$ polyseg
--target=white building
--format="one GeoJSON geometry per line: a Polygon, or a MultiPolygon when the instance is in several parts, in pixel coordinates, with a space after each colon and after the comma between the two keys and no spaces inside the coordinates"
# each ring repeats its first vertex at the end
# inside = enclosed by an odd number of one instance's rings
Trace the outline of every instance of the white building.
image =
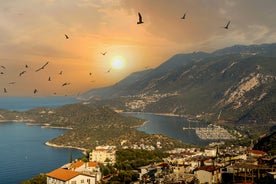
{"type": "Polygon", "coordinates": [[[78,172],[60,168],[57,169],[52,171],[46,174],[47,180],[47,184],[79,184],[77,183],[86,184],[96,184],[96,178],[92,176],[88,175],[78,172]]]}
{"type": "Polygon", "coordinates": [[[221,181],[221,174],[219,170],[219,167],[213,166],[200,166],[202,167],[198,167],[194,172],[194,173],[196,177],[199,181],[200,184],[209,183],[209,184],[213,184],[220,183],[221,181]]]}
{"type": "Polygon", "coordinates": [[[89,161],[91,162],[108,163],[114,164],[116,161],[116,147],[114,146],[99,146],[97,147],[91,153],[90,151],[89,157],[89,161]]]}

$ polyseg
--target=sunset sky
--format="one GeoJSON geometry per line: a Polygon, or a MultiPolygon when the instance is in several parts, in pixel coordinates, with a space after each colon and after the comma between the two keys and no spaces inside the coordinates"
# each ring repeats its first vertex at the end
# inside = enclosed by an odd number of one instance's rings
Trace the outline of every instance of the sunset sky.
{"type": "Polygon", "coordinates": [[[196,51],[212,52],[217,49],[238,44],[256,44],[276,42],[276,0],[271,0],[0,0],[0,7],[0,85],[0,96],[27,96],[78,95],[90,89],[112,85],[134,72],[156,67],[174,55],[180,53],[188,53],[196,51]],[[137,25],[139,11],[142,15],[144,23],[137,25]],[[35,71],[46,63],[49,62],[43,70],[35,71]],[[229,20],[231,22],[228,29],[223,28],[229,20]],[[69,36],[69,40],[65,38],[65,34],[69,36]],[[186,13],[185,19],[180,18],[186,13]],[[38,92],[33,94],[35,88],[38,92]],[[65,83],[70,85],[61,86],[65,83]],[[58,74],[62,71],[62,75],[58,74]]]}

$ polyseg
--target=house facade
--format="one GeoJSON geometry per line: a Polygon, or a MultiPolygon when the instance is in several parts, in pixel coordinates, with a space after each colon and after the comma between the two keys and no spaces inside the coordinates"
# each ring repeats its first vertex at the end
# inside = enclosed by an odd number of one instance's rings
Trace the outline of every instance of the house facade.
{"type": "Polygon", "coordinates": [[[112,164],[114,164],[116,161],[116,147],[114,146],[99,146],[97,147],[91,153],[90,151],[89,157],[89,161],[92,162],[106,163],[108,162],[112,164]]]}
{"type": "Polygon", "coordinates": [[[47,180],[47,184],[96,184],[96,178],[92,176],[83,174],[79,172],[74,171],[61,168],[56,169],[46,174],[47,180]]]}

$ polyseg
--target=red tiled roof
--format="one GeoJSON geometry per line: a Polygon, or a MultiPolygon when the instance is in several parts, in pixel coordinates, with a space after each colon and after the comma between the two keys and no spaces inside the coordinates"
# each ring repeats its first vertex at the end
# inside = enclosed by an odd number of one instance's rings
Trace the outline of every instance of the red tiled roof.
{"type": "Polygon", "coordinates": [[[264,155],[268,153],[258,150],[249,150],[248,152],[255,154],[262,155],[264,155]]]}
{"type": "Polygon", "coordinates": [[[97,167],[98,166],[98,162],[94,162],[90,161],[92,162],[88,162],[88,166],[91,167],[97,167]]]}
{"type": "Polygon", "coordinates": [[[75,169],[83,165],[84,163],[84,162],[80,160],[76,162],[71,165],[72,166],[70,167],[75,169]]]}
{"type": "Polygon", "coordinates": [[[220,168],[212,165],[209,166],[202,166],[195,169],[196,171],[199,170],[203,170],[211,172],[219,169],[220,168]]]}
{"type": "Polygon", "coordinates": [[[96,151],[102,152],[106,151],[106,149],[100,148],[95,150],[96,151]]]}
{"type": "Polygon", "coordinates": [[[73,171],[60,168],[57,169],[46,174],[46,176],[57,179],[63,181],[67,181],[79,175],[80,175],[80,173],[73,171]]]}

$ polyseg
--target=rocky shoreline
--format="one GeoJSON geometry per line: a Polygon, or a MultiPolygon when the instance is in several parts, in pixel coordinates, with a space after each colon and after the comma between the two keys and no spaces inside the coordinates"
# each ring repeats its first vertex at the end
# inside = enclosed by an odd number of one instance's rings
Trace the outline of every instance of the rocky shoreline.
{"type": "Polygon", "coordinates": [[[75,149],[84,151],[88,150],[84,148],[71,146],[59,145],[51,143],[48,141],[44,143],[46,144],[45,145],[52,147],[59,148],[64,148],[75,149]]]}

